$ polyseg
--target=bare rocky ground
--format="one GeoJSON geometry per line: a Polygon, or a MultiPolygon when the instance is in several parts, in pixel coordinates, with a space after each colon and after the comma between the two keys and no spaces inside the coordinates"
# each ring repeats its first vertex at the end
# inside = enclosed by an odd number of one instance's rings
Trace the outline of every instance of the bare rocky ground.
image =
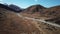
{"type": "Polygon", "coordinates": [[[3,9],[5,8],[0,8],[0,34],[60,34],[60,28],[58,27],[53,26],[48,24],[37,21],[33,20],[25,19],[21,17],[20,17],[15,13],[9,10],[3,9]]]}
{"type": "Polygon", "coordinates": [[[21,18],[16,15],[16,13],[10,11],[2,8],[0,8],[0,34],[35,34],[33,33],[38,34],[40,34],[40,30],[33,24],[32,25],[32,21],[21,18]]]}

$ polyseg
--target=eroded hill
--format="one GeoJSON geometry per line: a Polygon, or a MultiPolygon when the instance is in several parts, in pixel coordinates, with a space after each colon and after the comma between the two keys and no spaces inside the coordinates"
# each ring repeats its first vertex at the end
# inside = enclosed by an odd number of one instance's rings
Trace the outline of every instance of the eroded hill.
{"type": "Polygon", "coordinates": [[[38,4],[37,5],[33,5],[27,8],[22,12],[20,14],[24,16],[30,17],[37,18],[39,19],[41,15],[41,13],[42,13],[45,8],[46,10],[46,8],[38,4]]]}
{"type": "Polygon", "coordinates": [[[32,34],[32,32],[33,32],[37,33],[36,34],[41,32],[37,29],[39,28],[36,28],[34,24],[30,23],[33,21],[26,20],[17,16],[16,13],[12,12],[9,10],[3,9],[5,8],[0,8],[0,34],[21,34],[21,33],[25,34],[23,33],[28,34],[32,34]]]}
{"type": "MultiPolygon", "coordinates": [[[[26,19],[26,18],[24,18],[24,16],[22,15],[23,17],[18,16],[17,13],[13,12],[12,10],[7,10],[8,9],[2,8],[0,7],[0,34],[60,34],[60,27],[52,26],[52,25],[46,23],[44,23],[40,21],[37,21],[32,19],[26,19]]],[[[29,16],[31,16],[30,14],[29,16]]],[[[38,12],[39,12],[39,11],[38,12]]],[[[19,14],[19,13],[18,13],[19,14]]],[[[21,15],[21,14],[20,15],[21,15]]],[[[44,14],[45,15],[45,14],[44,14]]],[[[45,16],[44,16],[45,17],[45,16]]],[[[47,16],[46,17],[47,17],[47,16]]],[[[29,17],[30,18],[30,17],[29,17]]]]}

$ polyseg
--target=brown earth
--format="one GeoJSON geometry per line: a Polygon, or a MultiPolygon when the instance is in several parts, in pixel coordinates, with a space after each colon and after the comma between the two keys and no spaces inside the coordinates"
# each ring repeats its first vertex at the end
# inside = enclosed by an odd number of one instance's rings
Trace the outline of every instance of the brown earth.
{"type": "Polygon", "coordinates": [[[33,5],[25,9],[24,11],[20,12],[20,14],[24,16],[36,18],[40,18],[41,15],[39,15],[43,12],[44,8],[45,10],[46,8],[38,4],[37,5],[33,5]]]}
{"type": "Polygon", "coordinates": [[[43,19],[47,21],[56,22],[54,23],[60,24],[60,5],[48,8],[46,8],[40,5],[34,5],[27,8],[27,9],[20,13],[21,15],[34,18],[37,19],[43,19]],[[37,9],[38,9],[38,10],[37,11],[37,9]]]}
{"type": "Polygon", "coordinates": [[[38,29],[38,27],[37,29],[33,23],[32,25],[32,21],[27,20],[19,17],[16,15],[16,13],[10,11],[2,8],[0,8],[0,34],[22,34],[23,33],[28,34],[32,34],[34,32],[37,34],[37,33],[40,34],[40,31],[38,29]]]}
{"type": "MultiPolygon", "coordinates": [[[[25,19],[25,18],[20,17],[14,12],[13,11],[7,10],[3,8],[0,8],[0,34],[60,34],[60,28],[59,27],[56,27],[45,23],[42,23],[43,22],[35,21],[35,20],[29,20],[29,19],[25,19]]],[[[32,16],[28,14],[29,16],[32,16]]],[[[44,16],[44,17],[47,17],[47,16],[44,16]]],[[[43,15],[45,15],[45,13],[43,15]]],[[[47,13],[46,15],[48,15],[47,13]]],[[[39,15],[38,13],[40,12],[37,13],[39,15]]],[[[46,10],[44,9],[44,10],[46,10]]],[[[44,12],[46,12],[44,11],[44,12]]],[[[41,15],[41,13],[40,14],[41,15]]],[[[58,10],[58,9],[57,9],[58,10]]],[[[50,13],[50,12],[49,12],[50,13]]],[[[23,14],[24,14],[24,13],[23,14]]],[[[21,14],[22,15],[22,14],[21,14]]],[[[50,18],[50,17],[49,18],[50,18]]]]}
{"type": "Polygon", "coordinates": [[[51,8],[46,8],[40,5],[33,5],[29,7],[19,14],[22,14],[20,15],[31,17],[40,19],[38,18],[54,18],[55,16],[55,18],[60,16],[60,4],[59,6],[49,7],[51,8]]]}

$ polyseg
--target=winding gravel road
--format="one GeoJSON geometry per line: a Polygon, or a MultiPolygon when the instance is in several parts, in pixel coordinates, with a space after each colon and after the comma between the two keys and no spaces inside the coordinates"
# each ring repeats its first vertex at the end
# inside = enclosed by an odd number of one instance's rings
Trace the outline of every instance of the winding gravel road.
{"type": "Polygon", "coordinates": [[[18,13],[17,14],[18,16],[23,18],[28,19],[39,21],[43,23],[46,23],[56,27],[60,27],[60,25],[50,22],[45,21],[41,19],[37,19],[28,17],[24,17],[18,13]]]}

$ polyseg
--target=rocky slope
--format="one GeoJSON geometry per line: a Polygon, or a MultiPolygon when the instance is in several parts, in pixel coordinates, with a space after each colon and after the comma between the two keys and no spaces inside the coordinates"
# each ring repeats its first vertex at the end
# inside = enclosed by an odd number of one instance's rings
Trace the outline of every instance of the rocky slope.
{"type": "MultiPolygon", "coordinates": [[[[27,19],[23,17],[20,17],[16,14],[18,13],[16,13],[11,10],[9,10],[5,8],[0,7],[0,34],[60,34],[60,27],[56,27],[45,23],[42,23],[42,22],[30,19],[27,19]]],[[[43,16],[46,17],[48,16],[43,16]]],[[[45,10],[45,8],[43,9],[45,10]]],[[[44,13],[43,15],[45,15],[44,13]]],[[[38,10],[38,12],[39,12],[39,11],[38,10]]],[[[44,11],[44,12],[45,12],[46,11],[44,11]]],[[[48,15],[48,14],[47,13],[47,15],[48,15]]],[[[22,14],[22,16],[23,16],[23,15],[22,14]]],[[[49,18],[50,18],[50,17],[49,16],[49,18]]],[[[59,18],[58,17],[58,19],[59,19],[59,18]]],[[[54,20],[55,20],[55,19],[54,18],[54,20]]],[[[50,20],[49,19],[49,21],[50,21],[50,20]]]]}
{"type": "Polygon", "coordinates": [[[50,18],[50,17],[54,18],[55,17],[59,17],[60,13],[60,6],[55,6],[44,10],[42,14],[46,15],[45,16],[50,18]]]}
{"type": "Polygon", "coordinates": [[[44,8],[45,10],[46,8],[38,4],[37,5],[33,5],[24,10],[24,11],[20,13],[21,15],[31,17],[36,18],[40,18],[41,15],[39,15],[43,12],[44,8]]]}
{"type": "Polygon", "coordinates": [[[0,2],[0,7],[3,8],[7,9],[8,10],[12,10],[13,12],[17,12],[18,13],[22,11],[23,10],[25,10],[13,4],[9,5],[1,4],[0,2]]]}
{"type": "Polygon", "coordinates": [[[48,9],[43,12],[43,16],[48,17],[46,18],[51,18],[46,20],[47,21],[54,22],[58,24],[60,24],[60,4],[59,6],[55,6],[48,9]]]}
{"type": "Polygon", "coordinates": [[[26,9],[22,12],[20,14],[24,16],[31,17],[37,19],[43,19],[47,21],[54,22],[58,24],[60,24],[60,5],[48,8],[46,8],[40,5],[34,5],[32,6],[31,6],[26,9]]]}
{"type": "Polygon", "coordinates": [[[40,32],[37,27],[34,26],[36,25],[32,24],[32,21],[21,18],[16,15],[17,14],[9,10],[3,9],[5,8],[0,8],[0,34],[31,34],[35,32],[37,34],[37,33],[40,34],[40,32]]]}

